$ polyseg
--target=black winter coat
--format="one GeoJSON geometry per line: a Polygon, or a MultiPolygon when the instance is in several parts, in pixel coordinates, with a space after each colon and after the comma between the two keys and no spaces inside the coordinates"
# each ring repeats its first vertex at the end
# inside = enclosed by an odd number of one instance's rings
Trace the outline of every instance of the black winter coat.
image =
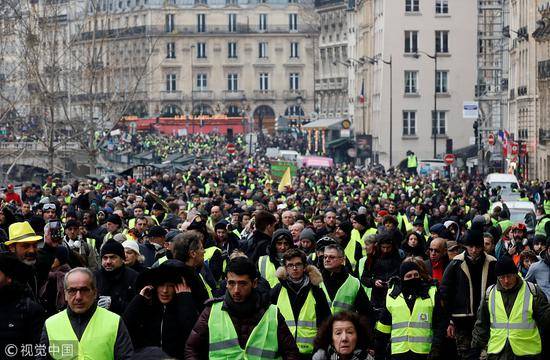
{"type": "Polygon", "coordinates": [[[152,346],[161,347],[163,351],[172,357],[179,359],[184,359],[185,344],[190,333],[199,315],[194,303],[191,293],[181,293],[175,295],[175,298],[169,304],[165,306],[158,302],[155,295],[153,295],[153,300],[149,301],[141,295],[136,295],[126,310],[123,317],[131,337],[135,349],[139,349],[152,346]]]}
{"type": "Polygon", "coordinates": [[[102,268],[94,273],[97,281],[98,296],[111,296],[111,305],[109,310],[119,315],[123,314],[126,308],[136,294],[135,283],[138,276],[137,272],[123,265],[122,267],[110,272],[106,271],[102,268]]]}
{"type": "MultiPolygon", "coordinates": [[[[1,353],[0,358],[3,358],[5,349],[8,344],[15,344],[20,352],[22,344],[39,344],[41,332],[45,319],[45,315],[41,306],[32,300],[30,296],[26,294],[22,287],[18,285],[8,285],[0,290],[0,345],[1,353]]],[[[13,357],[12,359],[18,359],[18,357],[13,357]]]]}

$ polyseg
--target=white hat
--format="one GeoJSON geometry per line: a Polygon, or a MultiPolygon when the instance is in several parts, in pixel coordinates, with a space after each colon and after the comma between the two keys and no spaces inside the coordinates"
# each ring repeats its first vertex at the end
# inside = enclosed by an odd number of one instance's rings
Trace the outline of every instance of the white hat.
{"type": "Polygon", "coordinates": [[[138,243],[134,240],[127,240],[123,242],[122,245],[125,249],[129,249],[134,251],[135,252],[139,255],[141,255],[138,243]]]}

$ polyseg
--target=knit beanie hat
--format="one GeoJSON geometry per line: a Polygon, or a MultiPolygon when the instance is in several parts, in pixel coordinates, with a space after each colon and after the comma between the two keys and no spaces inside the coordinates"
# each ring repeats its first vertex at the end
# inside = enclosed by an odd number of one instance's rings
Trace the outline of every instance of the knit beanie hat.
{"type": "Polygon", "coordinates": [[[400,276],[402,280],[406,274],[411,271],[416,270],[420,272],[420,269],[418,265],[414,262],[410,261],[405,261],[407,262],[403,262],[400,267],[400,276]]]}
{"type": "Polygon", "coordinates": [[[307,239],[315,243],[316,236],[314,231],[310,228],[304,228],[300,234],[300,240],[303,239],[307,239]]]}
{"type": "Polygon", "coordinates": [[[361,225],[365,227],[367,227],[367,218],[365,214],[357,214],[359,215],[355,216],[354,220],[361,225]]]}
{"type": "Polygon", "coordinates": [[[339,228],[347,234],[349,235],[353,229],[351,222],[346,221],[339,223],[338,228],[339,228]]]}
{"type": "Polygon", "coordinates": [[[518,270],[514,262],[511,258],[507,256],[504,256],[498,260],[495,265],[495,274],[497,277],[509,274],[515,274],[519,271],[518,270]]]}
{"type": "Polygon", "coordinates": [[[101,252],[100,256],[102,257],[105,255],[110,254],[114,254],[119,256],[123,259],[125,259],[125,253],[124,248],[122,244],[114,240],[110,240],[103,244],[101,248],[101,252]]]}
{"type": "Polygon", "coordinates": [[[111,214],[107,216],[106,222],[110,222],[116,224],[120,227],[122,226],[122,221],[120,217],[116,214],[111,214]]]}

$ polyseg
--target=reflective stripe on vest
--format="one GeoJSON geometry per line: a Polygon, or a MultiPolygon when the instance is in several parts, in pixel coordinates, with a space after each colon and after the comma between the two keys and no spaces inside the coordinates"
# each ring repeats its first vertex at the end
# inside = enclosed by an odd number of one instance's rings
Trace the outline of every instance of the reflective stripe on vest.
{"type": "Polygon", "coordinates": [[[207,283],[201,273],[199,273],[199,276],[208,294],[208,296],[210,299],[213,298],[212,290],[211,286],[207,283]]]}
{"type": "Polygon", "coordinates": [[[513,352],[517,356],[540,355],[542,346],[539,332],[533,317],[532,307],[533,299],[531,292],[526,282],[522,280],[522,285],[517,294],[516,299],[508,317],[503,301],[501,292],[496,290],[495,285],[490,289],[489,298],[490,334],[487,353],[491,354],[497,354],[501,352],[508,340],[513,352]]]}
{"type": "Polygon", "coordinates": [[[276,305],[271,305],[266,311],[259,322],[251,333],[244,349],[240,347],[237,334],[232,321],[226,311],[222,310],[222,302],[215,302],[212,307],[208,322],[209,334],[209,359],[217,360],[234,359],[259,360],[262,359],[282,359],[278,354],[278,343],[277,330],[278,326],[277,309],[276,305]]]}
{"type": "Polygon", "coordinates": [[[389,295],[386,298],[386,307],[392,316],[391,335],[391,351],[392,355],[406,353],[410,351],[419,354],[428,354],[431,349],[431,344],[433,335],[432,324],[432,315],[435,302],[435,297],[436,287],[432,286],[429,290],[429,297],[425,299],[417,297],[412,312],[410,310],[401,292],[395,299],[389,295]]]}
{"type": "Polygon", "coordinates": [[[118,315],[111,312],[98,306],[87,325],[79,341],[72,327],[66,310],[52,316],[46,320],[45,325],[49,341],[49,355],[54,359],[114,359],[114,348],[116,341],[120,319],[118,315]],[[62,353],[61,349],[64,349],[73,351],[72,357],[62,353]],[[55,349],[59,349],[58,353],[55,349]]]}
{"type": "Polygon", "coordinates": [[[285,319],[286,323],[295,339],[300,353],[305,354],[311,354],[313,351],[313,342],[317,332],[316,312],[315,309],[316,304],[311,288],[309,291],[305,301],[300,311],[297,319],[294,318],[294,315],[288,294],[288,290],[284,287],[282,287],[277,301],[277,306],[282,315],[285,319]]]}
{"type": "Polygon", "coordinates": [[[270,260],[268,255],[264,255],[259,258],[259,267],[260,275],[269,282],[271,288],[272,288],[277,284],[279,283],[279,280],[276,275],[276,269],[274,265],[270,260]]]}
{"type": "Polygon", "coordinates": [[[358,279],[351,275],[348,275],[348,277],[344,283],[340,287],[336,293],[335,298],[331,300],[327,290],[323,283],[321,283],[321,287],[324,291],[330,308],[333,315],[345,311],[354,311],[356,310],[354,306],[357,295],[360,288],[360,283],[358,279]]]}

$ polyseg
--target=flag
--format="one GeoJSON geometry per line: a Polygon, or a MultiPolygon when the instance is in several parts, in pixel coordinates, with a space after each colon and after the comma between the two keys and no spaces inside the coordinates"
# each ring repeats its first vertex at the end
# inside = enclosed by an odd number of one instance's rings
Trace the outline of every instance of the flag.
{"type": "Polygon", "coordinates": [[[280,183],[278,187],[278,191],[281,192],[285,191],[285,187],[290,187],[292,183],[291,172],[290,167],[287,167],[287,168],[281,179],[280,183]]]}
{"type": "Polygon", "coordinates": [[[364,83],[364,79],[362,79],[361,94],[360,92],[359,100],[362,105],[365,101],[365,94],[364,83]]]}

